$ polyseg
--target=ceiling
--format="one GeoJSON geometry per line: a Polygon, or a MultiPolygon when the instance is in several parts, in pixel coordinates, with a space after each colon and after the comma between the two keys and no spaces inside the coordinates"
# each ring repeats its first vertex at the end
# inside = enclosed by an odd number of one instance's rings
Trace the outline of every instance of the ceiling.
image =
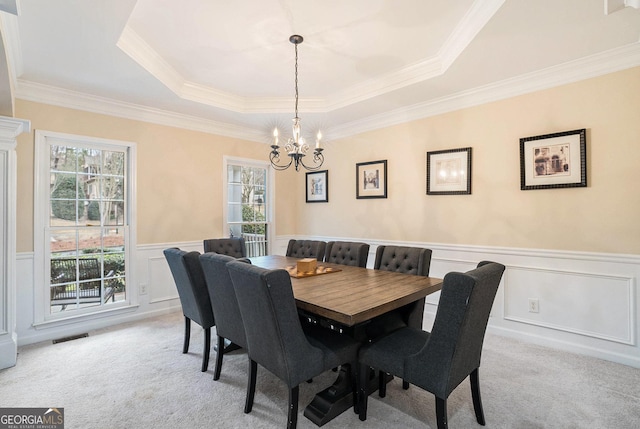
{"type": "Polygon", "coordinates": [[[640,65],[640,0],[305,0],[55,0],[17,1],[18,16],[0,11],[0,21],[16,97],[25,99],[189,128],[268,143],[274,125],[288,132],[294,112],[294,45],[288,41],[291,34],[301,34],[305,41],[298,46],[299,110],[304,134],[313,135],[320,129],[329,140],[401,122],[529,92],[640,65]]]}

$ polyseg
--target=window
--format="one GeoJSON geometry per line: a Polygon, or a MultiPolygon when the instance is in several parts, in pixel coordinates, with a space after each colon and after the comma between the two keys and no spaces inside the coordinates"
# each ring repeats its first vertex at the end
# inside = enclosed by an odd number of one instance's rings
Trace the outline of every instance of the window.
{"type": "Polygon", "coordinates": [[[272,221],[270,214],[270,196],[269,187],[270,181],[268,165],[254,161],[233,159],[226,159],[226,217],[225,225],[231,237],[244,237],[248,257],[268,255],[270,244],[269,240],[272,221]]]}
{"type": "Polygon", "coordinates": [[[37,307],[42,307],[40,321],[91,313],[131,303],[131,278],[129,271],[132,239],[132,168],[134,164],[135,146],[130,143],[36,131],[36,173],[35,258],[41,280],[35,283],[44,285],[37,307]]]}

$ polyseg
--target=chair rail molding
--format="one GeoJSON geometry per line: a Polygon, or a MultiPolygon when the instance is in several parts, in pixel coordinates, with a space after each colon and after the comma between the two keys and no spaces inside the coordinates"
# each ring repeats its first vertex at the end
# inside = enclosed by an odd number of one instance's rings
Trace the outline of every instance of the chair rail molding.
{"type": "Polygon", "coordinates": [[[17,357],[16,302],[16,207],[17,183],[16,154],[17,136],[30,131],[30,121],[6,117],[0,117],[0,258],[0,369],[15,366],[17,357]]]}
{"type": "MultiPolygon", "coordinates": [[[[489,332],[552,348],[608,360],[640,368],[640,345],[637,338],[640,328],[640,297],[637,291],[638,278],[640,278],[640,255],[483,246],[422,242],[405,242],[355,237],[300,236],[277,236],[273,246],[277,254],[284,254],[289,239],[303,239],[329,241],[362,241],[370,244],[368,267],[372,268],[377,247],[381,245],[424,247],[432,250],[430,276],[442,278],[450,271],[466,272],[474,268],[480,260],[489,260],[501,263],[507,267],[492,309],[488,327],[489,332]],[[529,300],[536,301],[536,308],[530,311],[529,300]]],[[[440,292],[427,296],[423,328],[429,330],[434,320],[440,292]]]]}
{"type": "MultiPolygon", "coordinates": [[[[387,245],[423,247],[433,250],[430,275],[441,278],[450,271],[464,272],[473,269],[480,260],[491,260],[502,263],[507,267],[492,309],[488,329],[491,333],[514,338],[527,342],[624,364],[640,368],[640,345],[638,341],[640,302],[637,286],[640,275],[640,255],[581,252],[419,242],[405,242],[357,237],[344,237],[281,235],[274,238],[272,254],[285,255],[289,239],[303,239],[329,241],[362,241],[370,244],[368,267],[372,269],[378,245],[387,245]],[[529,312],[528,299],[538,299],[538,313],[529,312]]],[[[184,250],[203,251],[202,240],[183,242],[143,244],[137,246],[136,258],[138,290],[140,294],[140,307],[131,313],[102,318],[93,322],[90,326],[69,326],[40,330],[33,329],[33,254],[23,253],[18,255],[18,275],[21,293],[18,299],[18,337],[20,346],[108,326],[177,311],[181,308],[169,269],[162,252],[168,247],[178,247],[184,250]]],[[[439,292],[427,297],[423,327],[429,331],[438,305],[439,292]]]]}

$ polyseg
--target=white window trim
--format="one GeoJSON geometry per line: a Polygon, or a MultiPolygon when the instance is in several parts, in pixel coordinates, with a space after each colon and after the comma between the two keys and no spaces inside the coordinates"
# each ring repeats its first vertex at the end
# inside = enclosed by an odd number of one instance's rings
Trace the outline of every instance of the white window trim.
{"type": "Polygon", "coordinates": [[[272,250],[275,238],[275,171],[271,166],[269,162],[252,159],[228,156],[223,156],[222,181],[223,185],[222,196],[223,204],[222,231],[228,231],[228,202],[227,198],[228,190],[228,174],[227,172],[229,164],[235,165],[239,164],[241,165],[265,168],[267,173],[267,187],[268,191],[267,195],[267,235],[269,238],[267,241],[268,254],[272,254],[272,250]]]}
{"type": "Polygon", "coordinates": [[[136,192],[137,186],[136,176],[137,154],[137,148],[136,143],[132,142],[69,134],[40,130],[35,130],[34,167],[34,283],[34,327],[47,326],[102,317],[110,313],[118,312],[138,306],[138,297],[137,278],[135,270],[137,234],[136,228],[137,222],[136,192]],[[76,310],[67,314],[62,313],[50,314],[47,304],[46,287],[49,283],[46,260],[49,243],[46,243],[45,230],[48,226],[49,207],[45,203],[49,196],[49,183],[50,151],[43,148],[48,148],[48,139],[60,140],[72,145],[84,146],[88,144],[99,146],[109,149],[128,150],[127,176],[128,213],[129,225],[125,234],[127,287],[126,300],[118,303],[110,304],[108,309],[101,307],[94,307],[76,310]]]}

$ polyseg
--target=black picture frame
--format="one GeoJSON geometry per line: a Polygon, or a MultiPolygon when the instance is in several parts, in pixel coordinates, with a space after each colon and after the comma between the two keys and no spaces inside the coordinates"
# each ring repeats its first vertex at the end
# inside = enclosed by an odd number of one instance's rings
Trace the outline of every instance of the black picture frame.
{"type": "Polygon", "coordinates": [[[328,170],[323,170],[306,173],[306,181],[305,185],[306,193],[306,203],[317,203],[328,202],[329,185],[328,180],[328,170]]]}
{"type": "Polygon", "coordinates": [[[378,160],[380,161],[375,161],[359,163],[356,164],[356,199],[387,198],[387,160],[378,160]]]}
{"type": "Polygon", "coordinates": [[[472,147],[460,148],[427,152],[426,161],[426,191],[427,195],[460,195],[471,194],[472,172],[472,147]]]}
{"type": "Polygon", "coordinates": [[[587,187],[587,179],[586,129],[574,130],[523,138],[520,139],[520,174],[521,190],[533,190],[578,187],[587,187]]]}

